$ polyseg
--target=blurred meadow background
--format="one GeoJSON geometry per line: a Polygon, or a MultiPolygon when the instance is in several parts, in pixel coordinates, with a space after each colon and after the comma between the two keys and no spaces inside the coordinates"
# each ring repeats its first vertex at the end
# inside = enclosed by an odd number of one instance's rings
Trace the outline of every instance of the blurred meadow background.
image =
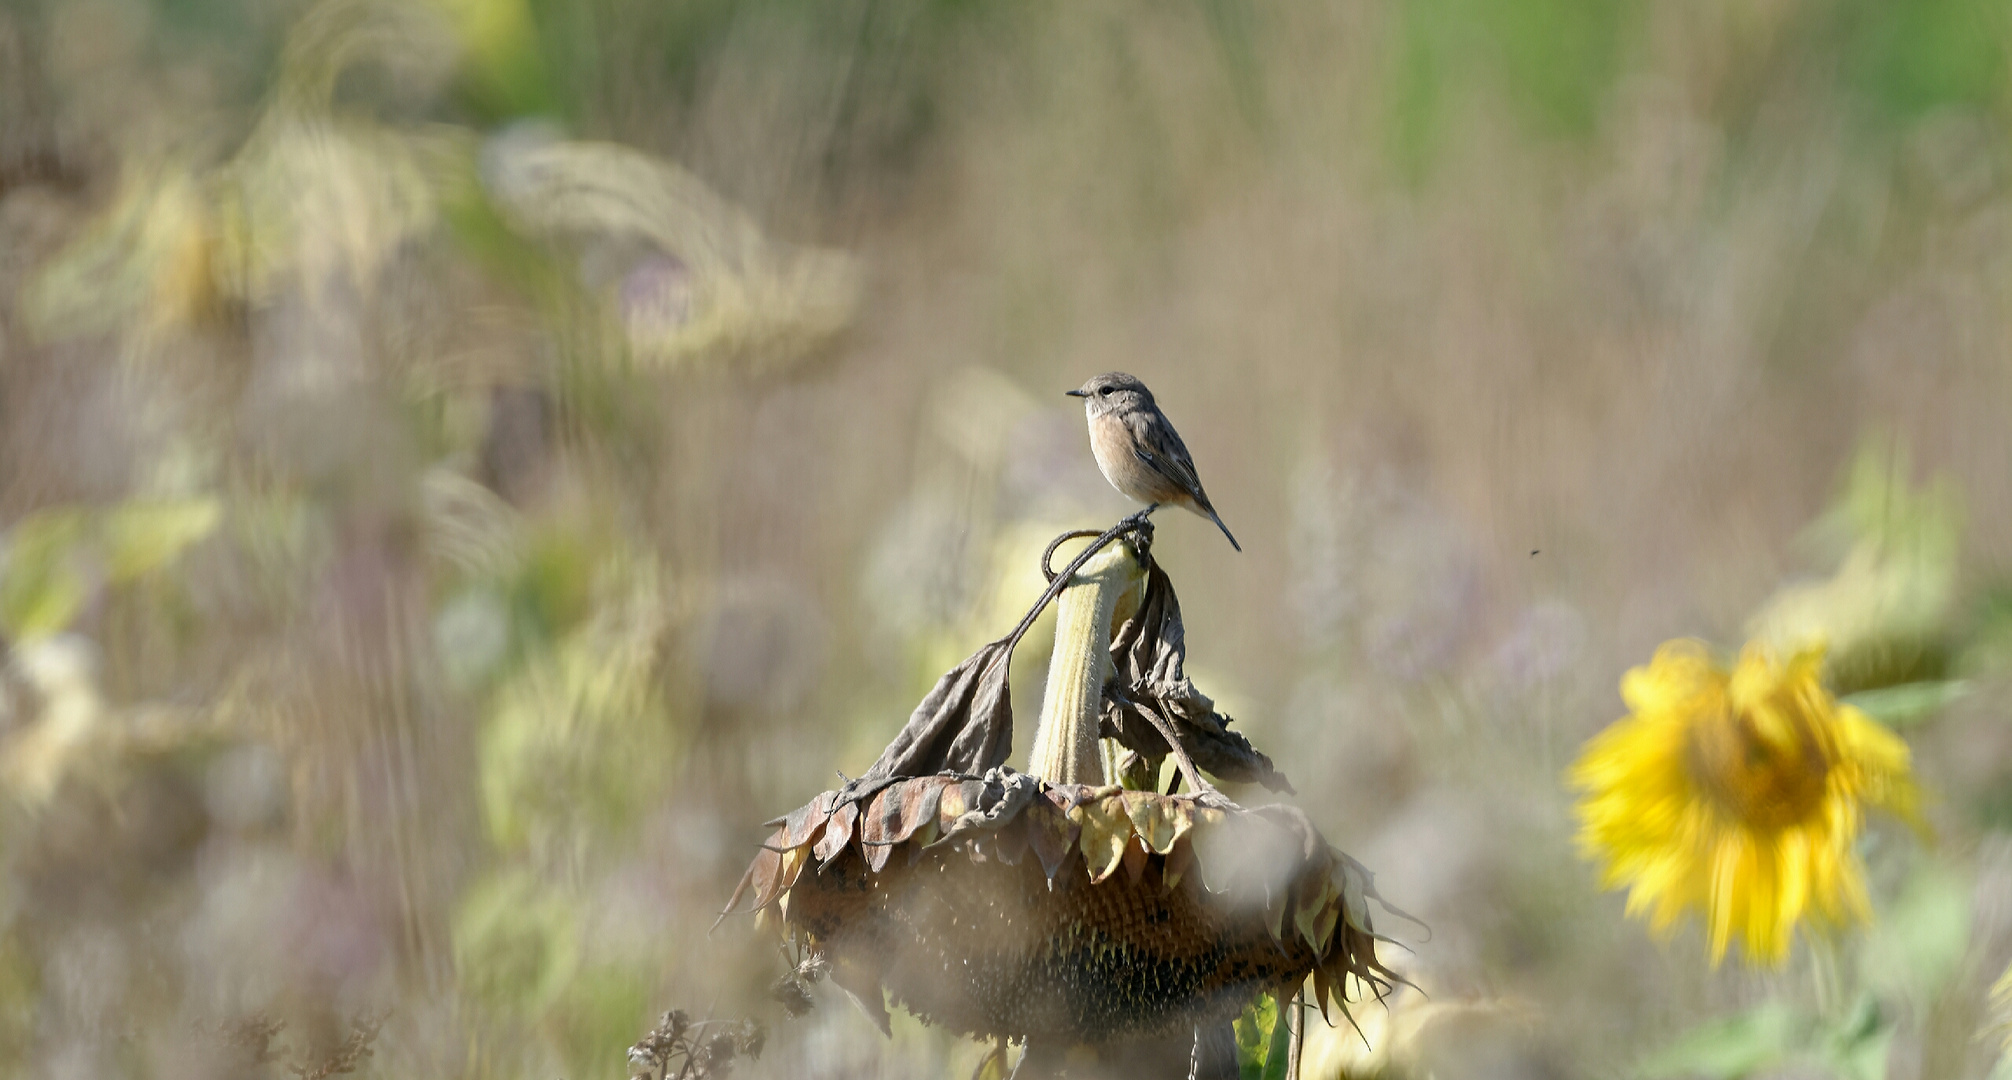
{"type": "MultiPolygon", "coordinates": [[[[1184,591],[1192,672],[1298,787],[1297,803],[1433,933],[1397,926],[1402,969],[1431,995],[1357,1008],[1372,1047],[1314,1024],[1303,1076],[2000,1078],[2012,993],[1989,993],[2012,957],[2012,11],[2000,0],[1409,0],[1002,3],[989,0],[0,0],[0,1073],[32,1077],[621,1078],[627,1049],[666,1008],[769,1024],[752,1076],[967,1077],[980,1049],[898,1017],[888,1040],[827,985],[808,1016],[786,1020],[764,990],[790,963],[744,918],[707,931],[772,816],[865,769],[941,671],[1011,626],[1040,589],[1040,546],[1128,511],[1096,472],[1070,388],[1109,368],[1143,377],[1186,438],[1242,555],[1201,519],[1162,513],[1156,555],[1184,591]],[[1727,655],[1788,625],[1831,641],[1830,684],[1908,740],[1927,836],[1875,814],[1861,839],[1874,920],[1833,936],[1800,935],[1786,964],[1713,963],[1697,918],[1655,937],[1579,852],[1568,771],[1586,740],[1628,711],[1617,686],[1665,640],[1697,636],[1727,655]]],[[[1023,762],[1047,651],[1038,628],[1015,668],[1023,762]]]]}

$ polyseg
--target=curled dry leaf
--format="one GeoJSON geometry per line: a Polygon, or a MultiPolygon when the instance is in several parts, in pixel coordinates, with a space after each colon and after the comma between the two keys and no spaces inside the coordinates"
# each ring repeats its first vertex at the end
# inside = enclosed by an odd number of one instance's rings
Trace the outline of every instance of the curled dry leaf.
{"type": "Polygon", "coordinates": [[[1325,842],[1301,814],[1281,807],[1248,812],[1193,796],[1045,783],[1025,774],[998,768],[986,774],[864,779],[823,794],[781,820],[737,888],[728,911],[751,911],[778,922],[783,934],[830,964],[833,978],[886,1030],[885,992],[926,1021],[966,1034],[1074,1044],[1173,1034],[1230,1017],[1260,991],[1290,992],[1312,974],[1324,1011],[1331,1000],[1347,1011],[1346,975],[1379,994],[1397,978],[1377,957],[1368,901],[1378,898],[1367,869],[1325,842]]]}
{"type": "MultiPolygon", "coordinates": [[[[1148,575],[1142,604],[1114,635],[1111,650],[1115,676],[1106,684],[1099,734],[1116,739],[1156,767],[1172,749],[1156,718],[1169,728],[1194,765],[1224,781],[1260,783],[1272,791],[1293,792],[1290,782],[1243,735],[1227,730],[1230,722],[1185,674],[1185,628],[1172,580],[1147,553],[1148,575]]],[[[869,779],[927,775],[944,772],[977,775],[1004,765],[1011,751],[1013,718],[1008,675],[1017,633],[988,644],[942,676],[865,776],[869,779]]]]}
{"type": "Polygon", "coordinates": [[[1012,713],[1008,677],[1014,640],[1010,638],[992,642],[942,676],[865,776],[871,778],[926,775],[943,771],[978,774],[1003,765],[1012,747],[1012,713]]]}
{"type": "Polygon", "coordinates": [[[1231,719],[1215,710],[1213,701],[1199,691],[1185,673],[1185,630],[1177,596],[1169,577],[1158,564],[1149,560],[1145,594],[1137,612],[1120,627],[1112,640],[1113,678],[1106,684],[1099,734],[1115,739],[1150,762],[1156,775],[1158,761],[1170,752],[1169,744],[1146,711],[1151,710],[1172,729],[1195,766],[1224,781],[1258,783],[1273,791],[1294,792],[1291,783],[1242,735],[1228,730],[1231,719]]]}

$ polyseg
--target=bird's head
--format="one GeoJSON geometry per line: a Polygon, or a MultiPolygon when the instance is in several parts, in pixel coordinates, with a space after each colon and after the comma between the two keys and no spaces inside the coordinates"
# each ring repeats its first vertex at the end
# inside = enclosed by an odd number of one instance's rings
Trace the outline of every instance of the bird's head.
{"type": "Polygon", "coordinates": [[[1093,377],[1080,388],[1066,392],[1068,396],[1083,398],[1089,415],[1095,416],[1110,412],[1153,406],[1154,398],[1143,382],[1131,375],[1121,372],[1108,372],[1093,377]]]}

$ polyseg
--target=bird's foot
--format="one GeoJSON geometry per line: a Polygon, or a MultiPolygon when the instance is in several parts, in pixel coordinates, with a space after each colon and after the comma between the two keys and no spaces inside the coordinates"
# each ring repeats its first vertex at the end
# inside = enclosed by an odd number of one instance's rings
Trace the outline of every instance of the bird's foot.
{"type": "Polygon", "coordinates": [[[1142,557],[1151,549],[1154,533],[1154,527],[1149,519],[1150,515],[1159,508],[1161,504],[1155,503],[1121,520],[1116,528],[1122,534],[1129,534],[1130,541],[1142,557]]]}
{"type": "Polygon", "coordinates": [[[1125,527],[1136,527],[1148,524],[1148,519],[1162,504],[1156,502],[1148,505],[1144,508],[1123,519],[1119,525],[1125,527]]]}

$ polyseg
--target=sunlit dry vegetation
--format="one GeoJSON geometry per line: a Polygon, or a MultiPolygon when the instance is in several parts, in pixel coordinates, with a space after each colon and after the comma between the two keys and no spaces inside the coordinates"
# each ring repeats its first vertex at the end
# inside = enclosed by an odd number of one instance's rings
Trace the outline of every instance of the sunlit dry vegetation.
{"type": "MultiPolygon", "coordinates": [[[[1303,1029],[1302,1077],[2007,1077],[2012,1009],[2012,15],[2000,0],[1341,0],[1331,3],[915,0],[0,0],[0,1073],[40,1077],[962,1077],[1001,1067],[995,1049],[892,1010],[886,1037],[810,955],[747,915],[710,927],[781,815],[865,773],[942,674],[1010,629],[1040,594],[1047,541],[1130,512],[1097,473],[1069,387],[1114,368],[1143,377],[1183,433],[1241,555],[1204,519],[1161,512],[1151,556],[1182,588],[1187,674],[1291,784],[1221,783],[1246,808],[1284,801],[1348,861],[1309,841],[1308,958],[1351,933],[1357,869],[1432,932],[1377,914],[1394,990],[1303,1029]]],[[[1084,805],[1110,881],[1166,882],[1183,855],[1135,792],[1084,805]]],[[[1015,655],[1015,766],[1025,768],[1055,620],[1046,615],[1015,655]]],[[[1280,1029],[1266,997],[1235,1028],[1251,1076],[1280,1029]]]]}

